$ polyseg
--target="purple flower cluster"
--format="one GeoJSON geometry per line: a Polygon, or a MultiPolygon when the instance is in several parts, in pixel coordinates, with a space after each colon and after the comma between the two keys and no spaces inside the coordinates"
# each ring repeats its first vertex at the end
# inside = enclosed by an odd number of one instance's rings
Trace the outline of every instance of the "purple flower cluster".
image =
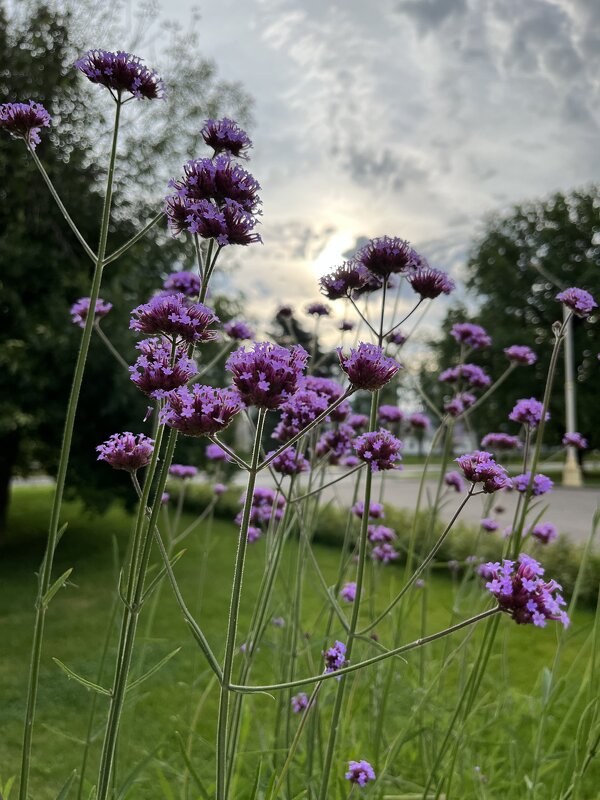
{"type": "Polygon", "coordinates": [[[496,520],[489,518],[483,518],[480,523],[481,527],[488,532],[493,532],[499,529],[499,524],[496,520]]]}
{"type": "Polygon", "coordinates": [[[372,240],[355,254],[354,261],[376,277],[386,279],[392,274],[404,274],[417,270],[423,263],[422,259],[416,251],[410,246],[408,242],[397,237],[383,237],[372,240]]]}
{"type": "Polygon", "coordinates": [[[15,138],[23,139],[33,151],[40,142],[39,133],[42,127],[49,127],[52,120],[44,106],[29,99],[28,103],[5,103],[0,105],[0,128],[5,130],[15,138]]]}
{"type": "MultiPolygon", "coordinates": [[[[370,502],[368,515],[369,519],[382,519],[385,517],[384,506],[380,503],[374,502],[370,502]]],[[[364,501],[358,501],[351,509],[352,513],[359,518],[364,517],[365,508],[364,501]]]]}
{"type": "Polygon", "coordinates": [[[306,306],[306,313],[316,317],[328,316],[332,313],[330,307],[325,304],[318,302],[312,302],[306,306]]]}
{"type": "Polygon", "coordinates": [[[471,323],[455,323],[451,329],[451,335],[458,343],[463,344],[473,349],[478,349],[488,347],[491,343],[491,338],[482,326],[471,323]]]}
{"type": "Polygon", "coordinates": [[[284,442],[296,435],[328,407],[329,403],[326,397],[308,389],[300,389],[280,406],[280,420],[273,433],[273,437],[279,441],[284,442]]]}
{"type": "Polygon", "coordinates": [[[537,360],[537,355],[532,349],[527,346],[521,345],[513,345],[504,349],[504,353],[511,362],[521,365],[533,365],[537,360]]]}
{"type": "Polygon", "coordinates": [[[521,445],[519,438],[511,435],[500,432],[496,433],[492,432],[484,436],[481,441],[481,446],[484,448],[488,448],[498,450],[511,450],[519,448],[521,445]]]}
{"type": "Polygon", "coordinates": [[[569,446],[574,447],[581,450],[587,449],[588,445],[588,441],[583,437],[581,433],[577,432],[569,432],[564,434],[562,438],[562,444],[567,447],[569,446]]]}
{"type": "Polygon", "coordinates": [[[321,291],[328,299],[333,300],[349,297],[357,290],[363,287],[368,277],[368,273],[366,269],[354,260],[349,260],[328,275],[322,277],[319,282],[321,291]]]}
{"type": "Polygon", "coordinates": [[[374,525],[372,524],[368,526],[368,539],[373,544],[381,543],[385,542],[390,543],[396,540],[396,533],[392,528],[382,525],[374,525]]]}
{"type": "Polygon", "coordinates": [[[531,535],[537,540],[543,544],[547,544],[557,538],[558,532],[555,526],[551,523],[539,523],[534,525],[531,531],[531,535]]]}
{"type": "Polygon", "coordinates": [[[194,466],[190,465],[172,464],[169,469],[169,475],[182,479],[190,479],[196,476],[199,470],[194,466]]]}
{"type": "MultiPolygon", "coordinates": [[[[70,309],[70,313],[72,318],[72,322],[82,328],[85,327],[90,305],[90,297],[83,297],[76,301],[70,309]]],[[[105,301],[98,297],[96,302],[94,314],[94,321],[97,322],[108,314],[114,306],[110,303],[105,301]]]]}
{"type": "Polygon", "coordinates": [[[454,283],[445,272],[429,267],[425,268],[421,268],[409,275],[408,280],[415,292],[423,299],[433,299],[437,297],[442,293],[448,295],[456,288],[454,283]]]}
{"type": "Polygon", "coordinates": [[[97,49],[88,51],[84,56],[75,62],[75,67],[81,71],[91,82],[102,85],[120,96],[123,92],[127,92],[138,99],[165,99],[164,84],[155,71],[150,69],[143,64],[140,58],[123,51],[111,52],[105,50],[97,49]]]}
{"type": "Polygon", "coordinates": [[[391,344],[395,344],[393,345],[399,346],[403,345],[407,341],[407,336],[399,330],[391,333],[387,336],[387,341],[391,344]]]}
{"type": "Polygon", "coordinates": [[[384,355],[383,349],[376,345],[362,342],[356,349],[351,349],[349,355],[344,355],[341,348],[337,348],[341,368],[348,376],[351,383],[355,388],[373,391],[378,390],[392,379],[402,366],[393,359],[384,355]]]}
{"type": "Polygon", "coordinates": [[[195,384],[190,388],[183,386],[171,392],[167,397],[165,405],[160,414],[160,419],[163,424],[175,429],[188,436],[212,435],[225,429],[242,407],[239,396],[234,390],[228,389],[214,388],[209,386],[195,384]]]}
{"type": "Polygon", "coordinates": [[[329,463],[333,465],[338,464],[352,446],[352,442],[355,432],[353,428],[345,424],[338,425],[338,427],[324,433],[319,439],[315,447],[315,454],[320,457],[327,455],[329,463]]]}
{"type": "MultiPolygon", "coordinates": [[[[535,496],[539,496],[551,491],[554,485],[553,481],[548,477],[542,474],[536,474],[533,479],[532,486],[532,494],[535,496]]],[[[520,492],[526,492],[531,480],[531,472],[527,472],[516,476],[512,480],[513,488],[520,492]]]]}
{"type": "MultiPolygon", "coordinates": [[[[369,418],[366,414],[354,413],[349,415],[346,421],[348,425],[350,425],[357,432],[367,427],[369,422],[369,418]]],[[[381,406],[380,410],[385,407],[381,406]]]]}
{"type": "Polygon", "coordinates": [[[202,304],[190,302],[182,292],[171,295],[159,295],[152,298],[147,303],[139,305],[131,313],[130,329],[150,335],[161,334],[170,337],[178,337],[189,343],[210,341],[214,340],[216,333],[209,327],[220,321],[213,311],[202,304]]]}
{"type": "Polygon", "coordinates": [[[142,433],[135,435],[129,431],[119,434],[114,434],[106,441],[97,447],[98,460],[104,460],[113,468],[133,472],[148,465],[151,459],[154,447],[154,441],[142,433]]]}
{"type": "Polygon", "coordinates": [[[345,774],[345,778],[352,783],[357,785],[363,788],[369,781],[373,781],[377,778],[373,768],[369,762],[363,759],[359,761],[349,761],[347,772],[345,774]]]}
{"type": "MultiPolygon", "coordinates": [[[[543,409],[543,404],[534,398],[522,399],[518,400],[513,409],[509,415],[509,420],[524,424],[531,428],[537,427],[541,421],[543,409]]],[[[545,420],[550,420],[550,414],[546,412],[545,420]]]]}
{"type": "Polygon", "coordinates": [[[485,493],[491,493],[510,486],[510,481],[504,468],[495,462],[491,453],[484,451],[476,451],[459,457],[456,460],[463,472],[467,480],[475,484],[479,483],[483,484],[482,488],[485,493]]]}
{"type": "Polygon", "coordinates": [[[346,648],[345,644],[339,641],[335,641],[334,645],[322,652],[325,662],[325,672],[328,673],[334,672],[342,668],[347,665],[346,656],[346,648]]]}
{"type": "Polygon", "coordinates": [[[476,402],[476,397],[471,393],[467,392],[463,392],[457,394],[443,405],[444,411],[453,417],[457,417],[472,406],[476,402]]]}
{"type": "Polygon", "coordinates": [[[344,320],[341,321],[338,326],[338,330],[345,332],[351,331],[354,329],[355,325],[352,321],[344,320]]]}
{"type": "MultiPolygon", "coordinates": [[[[272,462],[272,466],[275,471],[287,476],[296,475],[305,472],[310,471],[310,463],[306,458],[293,447],[288,447],[278,456],[272,462]]],[[[273,454],[269,453],[266,458],[273,454]]]]}
{"type": "Polygon", "coordinates": [[[206,458],[211,461],[221,462],[224,461],[230,461],[230,458],[224,449],[215,443],[211,443],[206,447],[205,452],[206,458]]]}
{"type": "Polygon", "coordinates": [[[291,703],[292,709],[294,713],[298,714],[305,710],[308,706],[309,700],[308,696],[304,693],[299,693],[291,698],[291,703]]]}
{"type": "Polygon", "coordinates": [[[141,352],[134,365],[129,368],[131,379],[142,392],[155,398],[163,397],[167,393],[186,384],[191,377],[197,373],[197,367],[194,361],[187,356],[187,346],[184,344],[176,346],[174,356],[172,354],[172,344],[167,338],[151,338],[140,341],[136,347],[141,352]]]}
{"type": "Polygon", "coordinates": [[[388,423],[395,423],[403,421],[404,416],[403,412],[397,406],[384,404],[379,407],[378,412],[378,417],[381,422],[388,423]]]}
{"type": "Polygon", "coordinates": [[[444,482],[449,488],[453,488],[457,492],[462,492],[464,488],[464,482],[462,476],[456,471],[450,471],[445,474],[444,478],[444,482]]]}
{"type": "Polygon", "coordinates": [[[536,560],[522,552],[516,565],[514,561],[505,559],[502,563],[489,563],[483,566],[490,579],[486,587],[496,598],[502,610],[508,613],[519,624],[533,624],[539,627],[545,627],[548,619],[559,621],[567,628],[569,624],[568,614],[560,608],[566,603],[559,593],[561,586],[553,580],[545,582],[542,577],[545,571],[536,560]]]}
{"type": "Polygon", "coordinates": [[[344,601],[348,603],[353,603],[356,598],[356,591],[357,587],[356,582],[346,582],[342,588],[339,593],[340,598],[344,601]]]}
{"type": "Polygon", "coordinates": [[[246,132],[234,121],[226,117],[219,120],[207,119],[200,133],[205,143],[214,150],[215,155],[225,152],[236,158],[246,159],[248,151],[253,147],[252,142],[246,132]]]}
{"type": "Polygon", "coordinates": [[[226,363],[226,369],[233,374],[233,381],[246,405],[254,405],[260,408],[273,409],[280,407],[297,391],[299,379],[306,366],[308,354],[301,346],[297,345],[289,349],[267,342],[253,344],[252,349],[248,350],[242,347],[230,355],[226,363]]]}
{"type": "Polygon", "coordinates": [[[588,318],[595,308],[597,308],[597,304],[593,296],[585,290],[574,287],[570,287],[556,295],[556,300],[562,303],[572,310],[578,316],[584,318],[588,318]]]}
{"type": "Polygon", "coordinates": [[[167,277],[162,285],[167,292],[181,293],[188,297],[198,297],[201,286],[199,277],[194,272],[188,271],[180,271],[172,274],[167,277]]]}
{"type": "Polygon", "coordinates": [[[233,340],[243,341],[244,340],[250,340],[254,338],[254,332],[250,326],[244,321],[233,321],[233,320],[225,323],[223,327],[226,334],[233,340]]]}
{"type": "MultiPolygon", "coordinates": [[[[250,522],[256,526],[261,526],[269,523],[272,518],[278,521],[282,518],[285,505],[285,499],[281,495],[270,488],[264,487],[255,487],[253,491],[250,515],[250,522]]],[[[240,524],[242,519],[242,511],[240,511],[235,520],[236,524],[240,524]]],[[[244,495],[239,499],[243,506],[245,502],[246,496],[244,495]]]]}
{"type": "Polygon", "coordinates": [[[412,428],[419,430],[427,430],[430,425],[430,421],[428,417],[424,414],[420,412],[414,412],[408,417],[408,421],[412,428]]]}
{"type": "Polygon", "coordinates": [[[379,431],[363,433],[355,439],[353,444],[358,457],[368,465],[373,472],[401,468],[396,462],[401,459],[402,442],[385,429],[380,429],[379,431]]]}
{"type": "Polygon", "coordinates": [[[490,385],[491,380],[481,367],[470,363],[466,363],[444,370],[437,379],[441,382],[454,383],[463,379],[469,386],[476,388],[483,388],[490,385]]]}
{"type": "Polygon", "coordinates": [[[384,542],[372,548],[371,556],[372,560],[383,564],[387,564],[399,558],[399,554],[390,543],[384,542]]]}

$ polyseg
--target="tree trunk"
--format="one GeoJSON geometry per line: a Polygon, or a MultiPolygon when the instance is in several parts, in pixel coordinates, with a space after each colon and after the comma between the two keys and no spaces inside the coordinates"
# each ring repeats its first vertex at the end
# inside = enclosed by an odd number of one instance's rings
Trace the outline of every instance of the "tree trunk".
{"type": "Polygon", "coordinates": [[[10,487],[13,470],[17,460],[19,445],[19,434],[17,430],[11,431],[0,437],[0,546],[4,543],[8,510],[10,499],[10,487]]]}

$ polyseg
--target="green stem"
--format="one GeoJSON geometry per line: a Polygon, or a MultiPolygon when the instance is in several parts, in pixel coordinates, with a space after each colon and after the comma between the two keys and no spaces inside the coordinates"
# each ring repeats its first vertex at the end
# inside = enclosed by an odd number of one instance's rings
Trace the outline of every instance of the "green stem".
{"type": "Polygon", "coordinates": [[[118,259],[129,249],[141,239],[158,223],[165,217],[165,212],[160,212],[154,217],[153,217],[147,225],[130,239],[126,243],[105,258],[105,265],[109,264],[118,259]]]}
{"type": "Polygon", "coordinates": [[[19,796],[19,800],[28,800],[33,732],[39,682],[39,675],[47,605],[43,602],[43,598],[51,584],[53,562],[58,536],[59,524],[74,427],[80,392],[94,324],[95,310],[102,278],[109,225],[121,104],[117,101],[114,129],[108,170],[107,185],[102,216],[98,249],[90,294],[90,304],[79,348],[67,409],[60,454],[46,550],[39,576],[33,639],[28,686],[24,731],[19,796]]]}
{"type": "Polygon", "coordinates": [[[105,346],[118,363],[122,367],[129,373],[129,365],[114,346],[108,337],[101,328],[99,322],[96,322],[94,326],[96,332],[105,346]]]}

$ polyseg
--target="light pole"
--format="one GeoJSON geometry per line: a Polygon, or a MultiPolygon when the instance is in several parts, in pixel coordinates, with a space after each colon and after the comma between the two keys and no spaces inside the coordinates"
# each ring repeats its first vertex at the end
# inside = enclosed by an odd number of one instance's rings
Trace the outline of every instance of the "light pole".
{"type": "MultiPolygon", "coordinates": [[[[565,418],[567,433],[576,431],[576,405],[574,373],[573,336],[572,315],[566,324],[564,346],[565,376],[564,386],[565,398],[565,418]]],[[[576,447],[569,445],[566,449],[566,459],[563,467],[562,482],[564,486],[577,487],[582,486],[582,472],[576,454],[576,447]]],[[[568,316],[567,307],[563,304],[563,320],[568,316]]]]}

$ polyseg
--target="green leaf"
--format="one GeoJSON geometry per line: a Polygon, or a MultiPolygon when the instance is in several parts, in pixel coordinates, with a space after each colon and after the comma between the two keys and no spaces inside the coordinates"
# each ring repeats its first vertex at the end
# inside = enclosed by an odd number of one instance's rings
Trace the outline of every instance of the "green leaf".
{"type": "Polygon", "coordinates": [[[174,800],[174,796],[171,788],[164,774],[161,769],[157,769],[158,780],[163,792],[164,797],[168,800],[174,800]]]}
{"type": "Polygon", "coordinates": [[[9,800],[11,790],[15,780],[16,776],[11,776],[13,777],[9,778],[3,788],[2,787],[3,794],[2,796],[3,800],[9,800]]]}
{"type": "Polygon", "coordinates": [[[170,653],[162,659],[139,678],[134,681],[127,687],[127,691],[129,691],[141,684],[157,672],[177,654],[181,651],[181,646],[170,653]]]}
{"type": "Polygon", "coordinates": [[[204,800],[211,800],[210,796],[194,767],[187,753],[183,738],[179,732],[176,732],[176,735],[183,759],[191,777],[199,790],[204,800]]]}
{"type": "Polygon", "coordinates": [[[68,578],[71,574],[74,568],[69,568],[53,583],[47,591],[42,598],[42,604],[46,607],[55,595],[65,584],[68,578]]]}
{"type": "Polygon", "coordinates": [[[56,800],[65,800],[68,796],[69,792],[77,774],[77,770],[73,770],[57,796],[56,800]]]}
{"type": "Polygon", "coordinates": [[[92,690],[106,696],[112,696],[112,692],[99,685],[88,680],[77,674],[57,658],[52,659],[55,663],[70,679],[74,679],[88,690],[92,690]]]}
{"type": "Polygon", "coordinates": [[[257,800],[258,791],[259,787],[262,767],[262,758],[258,764],[253,785],[249,800],[257,800]]]}

